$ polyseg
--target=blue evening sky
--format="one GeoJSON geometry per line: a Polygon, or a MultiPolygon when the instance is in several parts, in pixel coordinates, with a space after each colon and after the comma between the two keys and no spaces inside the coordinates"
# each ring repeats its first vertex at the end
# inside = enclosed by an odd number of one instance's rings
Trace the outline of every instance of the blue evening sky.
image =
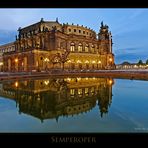
{"type": "Polygon", "coordinates": [[[53,9],[49,8],[47,9],[0,9],[0,21],[1,19],[0,28],[0,45],[10,42],[15,40],[15,36],[19,27],[24,27],[31,24],[38,22],[42,18],[47,21],[54,20],[58,17],[60,23],[72,23],[82,25],[89,27],[94,30],[98,33],[100,26],[101,21],[108,25],[113,37],[113,51],[115,55],[115,64],[122,63],[123,61],[136,62],[141,59],[145,62],[146,59],[148,59],[148,9],[136,8],[129,9],[127,8],[123,9],[115,8],[80,8],[67,8],[53,9]]]}

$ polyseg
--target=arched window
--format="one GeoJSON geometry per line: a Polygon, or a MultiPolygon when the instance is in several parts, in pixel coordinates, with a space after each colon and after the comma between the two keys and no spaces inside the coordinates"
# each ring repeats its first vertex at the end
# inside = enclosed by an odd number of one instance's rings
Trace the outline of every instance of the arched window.
{"type": "Polygon", "coordinates": [[[73,96],[75,95],[75,89],[70,89],[70,95],[73,96]]]}
{"type": "Polygon", "coordinates": [[[43,59],[45,59],[41,56],[39,60],[39,67],[43,67],[43,59]]]}
{"type": "Polygon", "coordinates": [[[95,48],[93,44],[91,48],[92,53],[96,52],[95,51],[95,48]]]}
{"type": "Polygon", "coordinates": [[[89,61],[87,60],[85,61],[86,67],[86,69],[89,69],[89,61]]]}
{"type": "Polygon", "coordinates": [[[85,88],[85,94],[88,94],[89,93],[89,89],[87,88],[85,88]]]}
{"type": "Polygon", "coordinates": [[[26,72],[27,68],[27,57],[24,57],[22,64],[22,66],[26,72]]]}
{"type": "Polygon", "coordinates": [[[82,45],[83,44],[79,43],[78,48],[78,52],[82,52],[82,45]]]}
{"type": "Polygon", "coordinates": [[[85,47],[85,52],[89,52],[89,47],[87,43],[85,47]]]}
{"type": "Polygon", "coordinates": [[[10,72],[11,68],[11,59],[8,59],[8,69],[10,72]]]}
{"type": "Polygon", "coordinates": [[[81,97],[83,92],[82,89],[78,89],[78,93],[79,97],[81,97]]]}
{"type": "Polygon", "coordinates": [[[75,51],[75,44],[73,43],[71,43],[70,47],[70,51],[73,52],[75,51]]]}

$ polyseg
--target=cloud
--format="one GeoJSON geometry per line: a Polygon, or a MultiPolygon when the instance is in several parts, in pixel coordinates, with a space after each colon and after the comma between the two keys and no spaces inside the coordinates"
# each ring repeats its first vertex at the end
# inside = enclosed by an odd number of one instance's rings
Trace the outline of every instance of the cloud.
{"type": "Polygon", "coordinates": [[[129,19],[134,19],[138,17],[144,13],[145,13],[145,9],[136,9],[136,11],[134,10],[129,17],[129,19]]]}
{"type": "Polygon", "coordinates": [[[122,14],[116,26],[118,26],[114,28],[115,32],[114,30],[114,36],[120,35],[123,34],[134,31],[136,32],[137,31],[145,24],[147,24],[147,21],[145,21],[146,17],[145,14],[148,13],[148,9],[127,9],[127,12],[126,10],[124,11],[125,15],[122,14]]]}
{"type": "Polygon", "coordinates": [[[135,62],[139,61],[140,59],[144,61],[145,62],[147,58],[148,60],[148,50],[145,48],[140,49],[142,48],[136,48],[132,47],[134,48],[120,49],[119,48],[119,53],[117,50],[115,53],[115,60],[116,64],[118,64],[124,62],[124,61],[135,62]]]}
{"type": "Polygon", "coordinates": [[[47,14],[43,12],[48,9],[43,10],[45,9],[0,9],[0,19],[2,23],[0,23],[0,28],[6,30],[16,30],[21,26],[25,26],[29,25],[33,23],[35,23],[40,20],[40,18],[46,15],[47,14]]]}
{"type": "Polygon", "coordinates": [[[15,41],[15,39],[16,31],[2,30],[0,30],[0,45],[7,44],[7,43],[15,41]]]}
{"type": "Polygon", "coordinates": [[[41,18],[44,18],[44,20],[55,20],[58,16],[61,23],[67,23],[65,22],[71,23],[78,24],[90,27],[98,32],[100,26],[100,22],[103,20],[105,24],[109,25],[110,32],[112,30],[113,40],[113,52],[115,53],[115,57],[117,61],[121,61],[129,58],[134,60],[138,59],[138,53],[141,57],[139,58],[145,58],[148,54],[147,49],[148,51],[148,20],[147,22],[148,14],[148,9],[92,9],[74,9],[76,8],[70,9],[57,9],[50,8],[46,9],[0,9],[0,21],[1,19],[0,28],[0,44],[6,43],[15,40],[15,36],[19,27],[24,27],[40,21],[41,18]]]}

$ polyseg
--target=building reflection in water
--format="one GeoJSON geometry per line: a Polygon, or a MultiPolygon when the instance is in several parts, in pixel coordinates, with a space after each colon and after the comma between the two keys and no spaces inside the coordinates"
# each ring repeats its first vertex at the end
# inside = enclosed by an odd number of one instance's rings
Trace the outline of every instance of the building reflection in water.
{"type": "Polygon", "coordinates": [[[31,115],[38,118],[42,121],[45,119],[50,119],[54,118],[58,121],[59,116],[66,116],[78,114],[89,111],[97,105],[98,105],[100,112],[102,118],[103,114],[108,112],[108,109],[111,104],[112,98],[112,86],[114,83],[113,79],[105,78],[99,78],[91,77],[93,78],[83,77],[78,77],[76,78],[57,78],[43,79],[33,80],[13,81],[5,82],[1,83],[0,90],[0,96],[6,97],[12,99],[16,101],[16,105],[19,109],[19,113],[23,112],[23,113],[31,115]]]}

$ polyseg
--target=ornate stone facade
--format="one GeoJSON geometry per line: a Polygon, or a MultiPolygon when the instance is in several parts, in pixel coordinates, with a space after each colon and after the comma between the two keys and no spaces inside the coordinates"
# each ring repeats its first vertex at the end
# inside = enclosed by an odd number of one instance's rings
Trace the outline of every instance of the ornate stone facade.
{"type": "Polygon", "coordinates": [[[108,29],[108,26],[102,23],[97,38],[96,32],[87,27],[76,25],[60,24],[56,18],[56,21],[44,21],[42,18],[41,21],[35,24],[28,26],[24,28],[18,28],[19,34],[16,38],[16,40],[13,44],[15,47],[15,51],[8,51],[3,54],[4,68],[5,71],[43,71],[53,69],[83,70],[114,69],[115,66],[114,61],[114,55],[112,52],[112,36],[108,29]]]}

